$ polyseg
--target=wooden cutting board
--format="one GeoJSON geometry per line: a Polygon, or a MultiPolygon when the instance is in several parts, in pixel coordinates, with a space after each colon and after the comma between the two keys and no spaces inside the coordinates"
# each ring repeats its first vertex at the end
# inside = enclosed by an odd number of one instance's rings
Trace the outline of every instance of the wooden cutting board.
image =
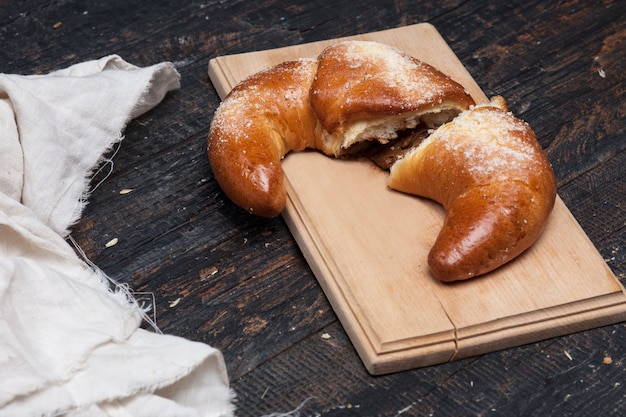
{"type": "MultiPolygon", "coordinates": [[[[289,154],[282,163],[288,184],[288,203],[283,216],[369,372],[373,374],[382,374],[445,362],[626,320],[626,292],[559,197],[543,234],[534,246],[516,260],[488,275],[460,283],[444,284],[432,277],[427,266],[427,254],[442,224],[444,213],[440,206],[431,201],[394,192],[386,187],[387,174],[365,161],[339,161],[312,151],[289,154]]],[[[372,40],[393,45],[434,66],[464,85],[478,103],[488,99],[434,27],[428,23],[355,36],[350,39],[372,40]]],[[[315,56],[337,39],[271,50],[217,57],[209,62],[209,76],[222,99],[241,80],[254,72],[286,60],[315,56]]]]}

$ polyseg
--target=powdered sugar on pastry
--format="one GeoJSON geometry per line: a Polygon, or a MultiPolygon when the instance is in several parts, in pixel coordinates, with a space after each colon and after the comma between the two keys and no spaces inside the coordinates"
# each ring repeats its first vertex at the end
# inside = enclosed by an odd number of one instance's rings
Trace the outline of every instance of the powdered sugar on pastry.
{"type": "Polygon", "coordinates": [[[490,104],[477,106],[459,115],[452,121],[435,130],[430,136],[391,167],[388,183],[391,188],[437,201],[446,208],[446,219],[428,258],[430,269],[436,277],[443,281],[463,280],[492,271],[515,258],[534,243],[542,230],[553,207],[556,196],[556,183],[553,171],[534,134],[528,125],[508,112],[503,99],[497,96],[490,104]]]}
{"type": "Polygon", "coordinates": [[[494,105],[476,105],[476,111],[467,111],[459,115],[454,123],[443,126],[434,133],[425,145],[434,141],[440,141],[442,146],[452,152],[462,155],[463,169],[470,173],[476,182],[483,181],[505,180],[518,172],[527,172],[540,168],[542,150],[533,142],[527,140],[527,133],[530,129],[526,123],[514,117],[510,113],[502,111],[479,111],[479,109],[494,105]],[[458,140],[459,132],[459,126],[462,126],[464,140],[458,140]]]}
{"type": "Polygon", "coordinates": [[[344,154],[354,144],[372,140],[384,143],[396,138],[398,131],[415,128],[422,121],[436,126],[451,119],[474,103],[462,86],[434,68],[390,46],[374,42],[360,41],[349,41],[337,44],[323,51],[318,60],[319,66],[310,91],[311,104],[323,127],[322,141],[331,154],[338,156],[344,154]]]}

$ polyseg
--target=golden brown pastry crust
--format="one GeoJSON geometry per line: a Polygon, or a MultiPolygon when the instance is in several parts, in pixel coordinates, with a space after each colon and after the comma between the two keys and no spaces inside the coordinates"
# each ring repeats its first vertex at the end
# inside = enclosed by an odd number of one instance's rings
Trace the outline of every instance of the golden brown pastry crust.
{"type": "Polygon", "coordinates": [[[311,105],[325,130],[330,134],[345,133],[354,122],[379,120],[384,123],[398,115],[436,113],[450,109],[457,113],[467,108],[475,102],[462,86],[428,64],[418,60],[395,48],[377,42],[357,41],[346,41],[334,45],[324,50],[318,58],[319,64],[310,92],[311,96],[311,105]]]}
{"type": "Polygon", "coordinates": [[[451,122],[440,127],[414,150],[392,166],[388,182],[389,187],[404,192],[432,199],[442,204],[446,211],[444,224],[429,254],[428,262],[432,273],[442,281],[464,280],[491,271],[518,256],[535,242],[542,230],[553,207],[556,195],[556,183],[553,171],[534,134],[528,125],[508,112],[504,100],[497,96],[490,104],[478,106],[461,114],[451,122]]]}
{"type": "Polygon", "coordinates": [[[281,160],[288,151],[298,151],[315,146],[317,120],[309,104],[309,91],[317,66],[315,59],[304,59],[297,61],[289,61],[253,75],[236,86],[223,101],[215,113],[210,129],[208,143],[208,155],[212,170],[218,183],[230,199],[241,207],[256,215],[271,217],[278,216],[286,204],[286,195],[281,160]]]}

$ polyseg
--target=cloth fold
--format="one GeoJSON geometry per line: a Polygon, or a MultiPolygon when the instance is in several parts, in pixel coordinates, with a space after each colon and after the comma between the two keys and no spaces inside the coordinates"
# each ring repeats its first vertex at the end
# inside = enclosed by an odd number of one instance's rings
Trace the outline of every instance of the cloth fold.
{"type": "Polygon", "coordinates": [[[233,398],[221,352],[205,344],[141,329],[142,309],[124,290],[109,288],[107,276],[80,258],[66,240],[71,225],[79,218],[87,198],[89,176],[112,146],[122,139],[122,132],[129,121],[156,106],[167,93],[179,87],[180,76],[172,64],[166,63],[140,68],[128,63],[115,54],[98,60],[84,62],[44,75],[22,75],[0,74],[0,376],[0,416],[161,416],[200,417],[233,415],[233,398]]]}

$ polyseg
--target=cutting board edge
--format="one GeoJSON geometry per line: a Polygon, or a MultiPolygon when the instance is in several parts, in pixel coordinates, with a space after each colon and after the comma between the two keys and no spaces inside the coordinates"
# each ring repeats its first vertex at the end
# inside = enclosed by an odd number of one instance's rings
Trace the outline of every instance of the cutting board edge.
{"type": "Polygon", "coordinates": [[[459,351],[454,359],[456,360],[513,347],[574,333],[593,329],[626,321],[626,296],[621,294],[621,303],[606,306],[599,308],[568,315],[566,320],[562,317],[551,317],[550,320],[539,322],[532,322],[524,326],[518,326],[487,334],[483,334],[480,338],[470,337],[458,339],[459,351]],[[546,327],[547,322],[555,323],[546,327]]]}
{"type": "Polygon", "coordinates": [[[317,245],[313,236],[301,232],[308,229],[290,202],[283,213],[283,217],[302,251],[307,261],[365,366],[371,375],[381,375],[448,362],[534,342],[615,323],[626,320],[626,293],[621,291],[563,306],[555,306],[544,311],[535,311],[487,323],[465,327],[456,327],[451,322],[452,328],[447,332],[441,332],[439,342],[433,343],[433,335],[422,335],[409,339],[386,344],[380,341],[373,330],[356,317],[346,301],[333,272],[322,262],[318,261],[324,257],[311,252],[317,245]],[[491,327],[488,331],[480,330],[486,326],[491,327]]]}
{"type": "Polygon", "coordinates": [[[415,346],[409,349],[385,353],[379,352],[368,352],[364,356],[357,347],[365,366],[372,375],[380,375],[409,370],[415,368],[459,360],[509,348],[537,342],[548,339],[626,321],[626,295],[620,294],[621,302],[617,304],[604,307],[567,316],[569,320],[563,320],[563,317],[552,317],[548,320],[557,323],[546,327],[546,321],[538,322],[530,322],[522,326],[509,327],[469,337],[461,337],[456,340],[452,355],[447,357],[441,352],[431,351],[429,356],[422,353],[430,346],[415,346]]]}

